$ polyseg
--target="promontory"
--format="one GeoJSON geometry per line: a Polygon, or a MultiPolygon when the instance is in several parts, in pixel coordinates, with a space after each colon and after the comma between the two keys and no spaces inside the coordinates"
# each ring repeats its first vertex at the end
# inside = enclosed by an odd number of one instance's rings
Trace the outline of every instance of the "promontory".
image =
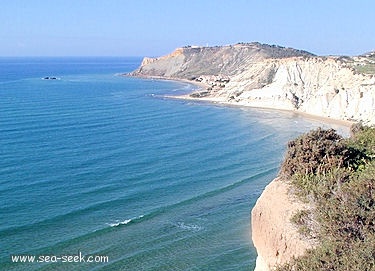
{"type": "Polygon", "coordinates": [[[360,121],[366,124],[375,124],[375,52],[352,57],[346,56],[317,56],[306,51],[254,42],[252,43],[240,43],[233,45],[209,47],[189,46],[177,49],[169,55],[155,58],[144,58],[140,67],[129,75],[135,76],[164,78],[169,79],[186,80],[204,85],[203,89],[189,95],[193,98],[238,105],[290,110],[340,120],[360,121]]]}

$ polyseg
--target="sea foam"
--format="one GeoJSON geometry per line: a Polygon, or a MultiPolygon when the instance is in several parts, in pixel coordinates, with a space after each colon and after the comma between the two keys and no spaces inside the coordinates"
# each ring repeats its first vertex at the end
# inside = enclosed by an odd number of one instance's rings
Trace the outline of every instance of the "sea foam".
{"type": "Polygon", "coordinates": [[[135,221],[140,219],[144,217],[144,215],[140,215],[140,216],[134,218],[128,219],[122,220],[124,221],[116,220],[116,222],[108,223],[106,224],[109,225],[111,227],[117,227],[122,225],[126,225],[132,222],[136,222],[135,221]]]}
{"type": "Polygon", "coordinates": [[[199,231],[203,229],[203,227],[199,225],[193,224],[187,224],[183,222],[177,222],[176,225],[177,227],[182,229],[184,230],[195,231],[199,231]]]}

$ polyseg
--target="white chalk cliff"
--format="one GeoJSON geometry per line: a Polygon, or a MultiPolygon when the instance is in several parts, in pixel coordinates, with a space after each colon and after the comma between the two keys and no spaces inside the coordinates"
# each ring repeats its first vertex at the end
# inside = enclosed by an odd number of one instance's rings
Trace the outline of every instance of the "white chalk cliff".
{"type": "Polygon", "coordinates": [[[157,58],[145,58],[139,69],[130,74],[137,76],[152,76],[173,79],[188,79],[194,82],[204,83],[207,87],[191,96],[195,98],[240,105],[291,110],[335,119],[361,121],[368,124],[375,124],[375,75],[361,72],[355,67],[362,67],[366,65],[375,65],[375,59],[374,54],[360,57],[324,57],[316,56],[305,51],[256,43],[247,43],[228,46],[206,47],[190,47],[179,48],[169,55],[157,58]]]}

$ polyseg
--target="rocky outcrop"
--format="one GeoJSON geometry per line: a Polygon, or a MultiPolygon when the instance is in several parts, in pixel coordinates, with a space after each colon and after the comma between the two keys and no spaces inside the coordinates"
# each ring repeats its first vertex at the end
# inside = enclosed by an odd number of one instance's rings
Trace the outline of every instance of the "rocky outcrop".
{"type": "Polygon", "coordinates": [[[294,49],[268,45],[257,43],[243,43],[234,45],[210,47],[189,46],[181,48],[177,48],[175,51],[168,55],[156,58],[145,58],[139,68],[130,74],[134,76],[159,76],[171,78],[190,79],[195,79],[203,75],[211,76],[212,75],[218,76],[222,75],[227,76],[232,76],[237,74],[241,71],[247,70],[250,63],[262,61],[269,58],[284,58],[294,56],[314,56],[308,52],[294,49]]]}
{"type": "Polygon", "coordinates": [[[268,185],[263,192],[252,211],[251,219],[252,221],[252,238],[258,254],[255,271],[271,271],[277,266],[285,263],[292,259],[292,257],[297,257],[301,255],[308,249],[314,247],[314,240],[302,236],[298,231],[297,226],[290,221],[292,217],[297,211],[311,208],[297,199],[290,193],[290,186],[286,183],[277,178],[268,185]]]}
{"type": "Polygon", "coordinates": [[[188,47],[180,48],[169,55],[157,58],[145,58],[140,68],[132,73],[133,76],[154,76],[173,79],[187,79],[205,84],[206,88],[191,95],[196,98],[231,104],[291,110],[337,119],[361,121],[368,124],[375,124],[375,75],[364,72],[375,70],[374,55],[370,53],[359,57],[319,57],[305,51],[256,43],[246,43],[227,46],[207,47],[188,47]]]}

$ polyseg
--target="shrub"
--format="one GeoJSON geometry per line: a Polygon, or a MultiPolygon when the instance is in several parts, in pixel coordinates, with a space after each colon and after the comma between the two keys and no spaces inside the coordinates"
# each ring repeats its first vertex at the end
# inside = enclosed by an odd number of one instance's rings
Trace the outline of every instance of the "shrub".
{"type": "Polygon", "coordinates": [[[290,271],[294,270],[307,271],[336,270],[375,271],[375,128],[365,127],[357,125],[352,128],[352,137],[346,140],[337,135],[333,130],[325,130],[317,129],[290,142],[286,157],[281,169],[281,173],[290,180],[297,194],[304,199],[309,198],[313,203],[314,208],[308,213],[304,211],[295,214],[291,220],[300,227],[300,232],[309,233],[313,232],[319,243],[317,247],[306,252],[303,256],[293,259],[287,264],[276,268],[280,271],[290,271]],[[312,230],[308,228],[312,221],[319,226],[312,230]]]}
{"type": "Polygon", "coordinates": [[[288,149],[283,164],[282,164],[280,173],[286,177],[290,177],[296,174],[301,174],[306,175],[311,174],[324,173],[333,168],[339,168],[344,166],[345,159],[344,154],[343,138],[339,135],[333,129],[325,130],[318,128],[298,137],[294,140],[288,143],[288,149]]]}
{"type": "Polygon", "coordinates": [[[337,191],[341,189],[342,184],[348,181],[350,175],[347,169],[335,169],[325,172],[323,175],[322,173],[316,174],[309,174],[305,175],[301,174],[296,174],[291,177],[290,181],[294,188],[296,188],[295,193],[304,201],[315,201],[319,200],[328,199],[332,194],[337,193],[337,191]]]}
{"type": "Polygon", "coordinates": [[[351,131],[352,135],[350,139],[348,140],[347,144],[348,146],[358,150],[365,154],[366,158],[374,158],[375,150],[375,127],[372,127],[364,126],[361,124],[357,124],[352,126],[351,131]]]}

